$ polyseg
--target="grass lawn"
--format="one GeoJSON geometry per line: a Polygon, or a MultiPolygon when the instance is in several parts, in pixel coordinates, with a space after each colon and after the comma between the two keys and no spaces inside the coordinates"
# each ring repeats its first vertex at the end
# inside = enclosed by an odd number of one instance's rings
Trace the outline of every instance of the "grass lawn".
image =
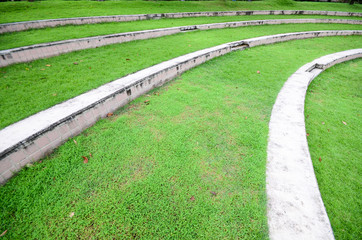
{"type": "Polygon", "coordinates": [[[360,239],[362,230],[361,222],[362,216],[362,196],[361,189],[362,177],[361,131],[362,123],[360,114],[362,107],[361,94],[362,60],[360,59],[338,65],[329,69],[312,82],[307,94],[305,114],[306,114],[306,129],[309,134],[308,141],[311,155],[317,179],[322,196],[336,239],[360,239]]]}
{"type": "MultiPolygon", "coordinates": [[[[361,29],[362,26],[335,24],[289,24],[285,25],[259,26],[246,27],[184,33],[155,39],[137,41],[120,44],[110,45],[95,49],[90,49],[71,53],[47,59],[42,59],[29,63],[17,64],[0,69],[0,103],[0,129],[8,125],[49,107],[123,76],[169,59],[191,52],[231,41],[244,39],[252,37],[281,33],[313,30],[354,29],[361,29]]],[[[358,47],[361,37],[350,38],[354,47],[358,47]]]]}
{"type": "Polygon", "coordinates": [[[158,13],[185,12],[210,11],[225,11],[248,10],[313,10],[362,12],[362,7],[358,4],[353,5],[338,3],[319,3],[297,2],[285,0],[278,0],[256,1],[251,2],[243,1],[229,1],[225,2],[217,1],[107,1],[103,2],[91,1],[66,1],[53,0],[49,1],[29,2],[0,2],[0,23],[45,19],[75,17],[112,15],[133,14],[158,13]]]}
{"type": "MultiPolygon", "coordinates": [[[[0,189],[0,234],[6,231],[3,239],[33,239],[78,238],[83,239],[140,238],[213,239],[231,238],[250,239],[268,239],[266,209],[265,176],[266,151],[270,113],[276,97],[286,79],[302,65],[318,57],[334,52],[361,47],[361,36],[351,36],[300,40],[248,49],[217,58],[187,72],[165,86],[139,98],[60,147],[50,156],[24,169],[0,189]],[[83,157],[88,157],[89,163],[83,163],[83,157]]],[[[289,24],[276,26],[260,26],[184,33],[160,38],[113,45],[71,53],[52,58],[0,68],[0,129],[23,118],[123,76],[174,57],[227,42],[258,36],[300,31],[349,29],[360,30],[362,26],[334,24],[289,24]]],[[[361,59],[328,70],[312,83],[307,100],[306,110],[310,149],[323,199],[337,239],[358,239],[361,234],[360,155],[359,127],[361,59]]],[[[274,1],[254,2],[217,2],[75,1],[10,2],[0,3],[0,23],[8,22],[68,17],[171,12],[282,9],[345,11],[362,12],[360,5],[274,1]]],[[[104,34],[195,24],[274,18],[296,18],[296,16],[243,16],[239,17],[226,17],[173,19],[60,27],[0,35],[0,49],[51,41],[104,34]]]]}
{"type": "MultiPolygon", "coordinates": [[[[214,239],[230,238],[253,239],[268,239],[266,212],[265,171],[267,138],[270,113],[276,97],[285,80],[302,65],[318,57],[334,52],[359,47],[359,37],[330,37],[323,38],[294,41],[234,52],[210,61],[184,74],[165,86],[137,99],[111,117],[100,121],[93,127],[67,142],[47,158],[23,170],[0,189],[0,232],[7,231],[3,239],[26,238],[95,238],[143,238],[214,239]],[[89,157],[89,163],[83,163],[83,156],[89,157]]],[[[345,120],[353,126],[353,121],[345,120]]]]}
{"type": "Polygon", "coordinates": [[[87,25],[70,25],[61,27],[40,29],[35,29],[26,31],[0,34],[0,50],[36,44],[62,40],[110,34],[135,31],[146,30],[161,28],[191,25],[213,23],[239,21],[245,21],[267,19],[318,18],[328,19],[332,18],[341,19],[353,19],[360,20],[360,17],[346,17],[328,16],[306,15],[299,16],[293,15],[286,16],[280,15],[274,15],[259,16],[237,16],[215,17],[200,17],[192,18],[170,19],[166,19],[143,21],[124,22],[116,23],[89,24],[87,25]]]}

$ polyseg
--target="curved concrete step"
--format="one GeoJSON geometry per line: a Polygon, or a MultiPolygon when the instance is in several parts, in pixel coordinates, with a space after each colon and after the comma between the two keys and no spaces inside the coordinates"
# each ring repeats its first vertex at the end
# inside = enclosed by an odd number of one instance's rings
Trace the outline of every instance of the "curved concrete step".
{"type": "Polygon", "coordinates": [[[0,67],[4,67],[12,64],[31,61],[38,59],[50,57],[70,52],[84,49],[95,48],[111,44],[127,42],[137,40],[155,38],[163,36],[176,34],[182,32],[198,30],[204,30],[225,28],[234,27],[239,27],[261,25],[290,24],[315,23],[326,23],[349,24],[362,24],[362,20],[336,19],[276,19],[272,20],[263,20],[245,21],[207,24],[177,27],[131,32],[83,38],[60,41],[33,45],[10,49],[0,51],[0,67]]]}
{"type": "Polygon", "coordinates": [[[334,239],[333,232],[320,194],[311,159],[308,146],[307,137],[305,129],[304,106],[305,97],[308,86],[313,79],[326,69],[338,63],[362,57],[362,49],[354,49],[328,55],[317,59],[301,67],[292,75],[288,79],[279,93],[273,108],[269,125],[269,135],[267,152],[268,157],[267,160],[266,183],[267,191],[269,235],[271,240],[296,239],[334,239]]]}
{"type": "Polygon", "coordinates": [[[109,22],[121,22],[167,18],[201,17],[224,16],[254,15],[316,15],[339,16],[362,16],[362,13],[354,12],[325,11],[298,10],[255,10],[251,11],[241,11],[197,12],[166,13],[158,14],[148,14],[126,15],[104,16],[70,18],[54,19],[30,21],[8,23],[0,24],[0,34],[2,33],[20,31],[31,29],[60,26],[69,25],[74,25],[91,24],[109,22]]]}
{"type": "Polygon", "coordinates": [[[227,43],[188,54],[161,63],[121,78],[43,111],[40,112],[5,128],[0,131],[0,182],[3,183],[13,175],[13,173],[19,170],[28,163],[38,160],[49,153],[55,148],[63,143],[70,137],[77,135],[83,130],[94,124],[99,118],[104,117],[109,113],[123,106],[132,100],[154,88],[159,86],[172,79],[178,75],[213,58],[223,55],[232,51],[245,49],[245,48],[293,40],[319,37],[334,36],[362,35],[362,31],[355,31],[348,30],[344,31],[319,31],[288,33],[254,38],[227,43]]]}

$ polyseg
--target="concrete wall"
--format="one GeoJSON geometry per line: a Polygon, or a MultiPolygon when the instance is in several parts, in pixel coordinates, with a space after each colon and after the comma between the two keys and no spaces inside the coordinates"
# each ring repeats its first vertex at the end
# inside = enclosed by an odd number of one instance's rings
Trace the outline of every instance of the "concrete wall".
{"type": "Polygon", "coordinates": [[[187,70],[203,63],[211,59],[236,50],[242,50],[248,47],[269,44],[291,40],[331,36],[362,35],[362,31],[314,31],[308,32],[288,33],[254,38],[232,42],[187,54],[153,66],[114,81],[38,113],[5,128],[0,131],[0,182],[3,183],[13,175],[13,173],[19,170],[28,163],[34,162],[48,154],[55,148],[63,143],[69,138],[77,135],[83,130],[94,124],[99,119],[105,117],[107,113],[112,112],[136,98],[152,89],[161,85],[187,70]]]}
{"type": "Polygon", "coordinates": [[[106,45],[144,39],[155,38],[167,35],[196,30],[204,30],[225,28],[232,27],[237,27],[261,25],[289,24],[304,23],[328,23],[351,24],[362,24],[362,20],[334,19],[276,19],[272,20],[259,20],[249,21],[231,22],[186,26],[140,31],[123,33],[76,39],[53,42],[22,47],[5,50],[0,51],[0,67],[2,67],[17,63],[32,61],[38,59],[50,57],[74,51],[91,48],[94,48],[106,45]]]}
{"type": "Polygon", "coordinates": [[[253,11],[235,11],[213,12],[194,12],[174,13],[152,14],[125,15],[107,16],[84,17],[42,20],[19,22],[0,24],[0,34],[2,33],[20,31],[31,29],[69,25],[74,25],[91,24],[109,22],[123,22],[141,20],[145,20],[167,18],[201,17],[220,16],[256,15],[317,15],[340,16],[362,16],[362,13],[352,12],[323,11],[296,10],[257,10],[253,11]]]}

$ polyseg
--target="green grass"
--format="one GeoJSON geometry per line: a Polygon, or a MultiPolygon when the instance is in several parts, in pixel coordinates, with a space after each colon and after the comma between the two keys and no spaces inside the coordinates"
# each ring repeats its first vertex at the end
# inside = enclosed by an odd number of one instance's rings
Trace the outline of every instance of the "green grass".
{"type": "Polygon", "coordinates": [[[362,181],[361,126],[362,128],[361,115],[362,104],[361,97],[361,82],[362,60],[357,60],[338,65],[328,70],[313,81],[308,90],[306,101],[306,129],[309,134],[308,141],[311,155],[317,179],[322,196],[336,239],[360,239],[362,232],[361,222],[362,216],[362,200],[361,185],[362,181]]]}
{"type": "Polygon", "coordinates": [[[27,2],[0,2],[0,23],[45,19],[75,17],[111,15],[130,14],[159,13],[176,12],[218,11],[245,10],[278,10],[282,9],[287,10],[315,10],[338,11],[343,11],[362,12],[362,7],[358,4],[353,5],[338,3],[315,3],[297,2],[289,1],[286,3],[282,1],[257,1],[249,2],[239,1],[235,2],[231,1],[224,2],[216,1],[172,1],[168,2],[160,1],[108,1],[104,2],[90,1],[53,1],[27,2]]]}
{"type": "Polygon", "coordinates": [[[268,239],[266,214],[265,169],[267,138],[270,113],[276,97],[286,79],[302,65],[318,57],[334,52],[357,47],[360,42],[358,37],[330,37],[295,41],[234,52],[210,61],[184,74],[165,86],[137,99],[108,119],[104,119],[75,138],[70,140],[41,162],[23,170],[0,189],[0,232],[8,230],[3,239],[31,238],[35,239],[62,238],[98,239],[121,238],[231,239],[268,239]],[[89,163],[84,165],[82,156],[89,156],[89,163]],[[143,103],[149,99],[149,106],[143,103]]]}
{"type": "MultiPolygon", "coordinates": [[[[59,56],[52,58],[39,60],[29,63],[18,64],[0,69],[0,104],[0,129],[8,125],[47,108],[123,76],[169,59],[191,52],[231,41],[244,39],[252,37],[297,31],[344,29],[361,29],[361,26],[334,24],[287,24],[289,25],[260,26],[204,31],[198,31],[168,36],[162,38],[130,42],[122,44],[110,45],[95,49],[90,49],[59,56]],[[74,66],[74,62],[79,63],[74,66]]],[[[354,45],[358,44],[360,37],[351,38],[354,45]]]]}
{"type": "MultiPolygon", "coordinates": [[[[170,19],[166,19],[143,21],[126,22],[116,23],[91,24],[87,25],[72,25],[54,28],[36,29],[26,31],[1,34],[0,37],[0,50],[36,44],[62,40],[102,35],[118,33],[153,29],[170,27],[191,25],[212,23],[238,21],[242,21],[266,19],[316,18],[325,18],[323,19],[335,18],[342,19],[347,17],[325,16],[306,15],[298,16],[293,15],[289,16],[277,15],[256,16],[238,16],[216,17],[202,17],[192,18],[170,19]]],[[[348,17],[348,19],[362,19],[358,17],[348,17]]]]}
{"type": "MultiPolygon", "coordinates": [[[[0,189],[0,234],[7,229],[4,239],[33,239],[78,238],[83,239],[140,238],[213,239],[231,238],[252,239],[268,239],[266,214],[265,165],[269,116],[276,97],[285,80],[302,65],[318,57],[334,52],[360,47],[360,36],[301,40],[238,51],[210,61],[184,74],[165,86],[141,97],[66,143],[45,159],[24,169],[0,189]],[[89,163],[84,165],[82,156],[89,157],[89,163]],[[149,106],[143,103],[149,99],[149,106]]],[[[180,55],[226,42],[257,36],[297,31],[339,29],[361,29],[361,26],[314,24],[263,26],[187,33],[155,39],[107,46],[73,53],[23,64],[19,64],[0,69],[0,128],[122,76],[180,55]]],[[[312,82],[312,97],[321,97],[311,101],[307,100],[307,114],[318,118],[308,117],[316,129],[308,129],[311,152],[323,198],[337,239],[358,239],[361,234],[360,160],[360,143],[358,134],[360,102],[360,60],[327,69],[325,80],[312,82]],[[328,101],[329,105],[321,113],[319,104],[328,101]],[[346,81],[329,81],[335,77],[346,81]],[[329,84],[314,87],[323,81],[329,84]],[[309,106],[318,110],[309,113],[309,106]],[[338,165],[329,159],[339,159],[338,165]],[[348,125],[341,124],[341,117],[348,125]]],[[[0,22],[7,22],[66,17],[166,12],[265,9],[316,9],[361,12],[360,5],[288,2],[278,1],[249,2],[144,2],[42,1],[33,3],[23,2],[0,3],[0,22]]],[[[102,24],[27,31],[22,33],[0,35],[1,49],[56,40],[163,27],[238,20],[245,18],[221,17],[102,24]]],[[[270,16],[250,16],[244,19],[266,19],[270,16]]]]}

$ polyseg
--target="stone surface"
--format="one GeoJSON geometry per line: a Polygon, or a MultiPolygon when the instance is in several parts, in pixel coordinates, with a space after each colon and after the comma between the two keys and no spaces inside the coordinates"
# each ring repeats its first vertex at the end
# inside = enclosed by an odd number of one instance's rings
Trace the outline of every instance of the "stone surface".
{"type": "Polygon", "coordinates": [[[268,213],[269,235],[271,239],[281,240],[286,239],[334,239],[333,232],[322,200],[314,173],[313,167],[309,152],[304,119],[304,104],[305,96],[308,86],[313,79],[320,74],[323,70],[340,62],[362,57],[362,49],[355,49],[325,56],[305,65],[296,71],[287,81],[279,93],[273,108],[269,125],[268,154],[266,179],[267,185],[268,213]]]}
{"type": "Polygon", "coordinates": [[[94,48],[110,44],[127,42],[137,40],[155,38],[163,36],[170,35],[186,31],[216,29],[232,27],[238,27],[260,25],[290,24],[303,23],[328,23],[351,24],[362,24],[362,20],[334,19],[276,19],[272,20],[261,20],[232,22],[208,24],[176,27],[141,31],[123,33],[99,36],[68,40],[39,44],[4,50],[0,51],[0,68],[11,64],[25,62],[57,55],[83,49],[94,48]]]}

